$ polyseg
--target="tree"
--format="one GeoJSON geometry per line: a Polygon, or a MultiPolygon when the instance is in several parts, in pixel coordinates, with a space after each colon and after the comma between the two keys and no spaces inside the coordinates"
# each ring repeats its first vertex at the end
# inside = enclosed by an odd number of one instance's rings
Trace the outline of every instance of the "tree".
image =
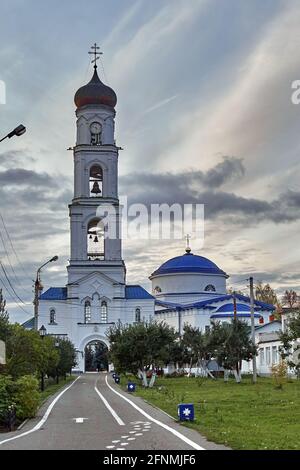
{"type": "Polygon", "coordinates": [[[142,378],[144,387],[152,387],[155,381],[157,368],[162,367],[170,361],[172,348],[177,337],[175,330],[164,323],[151,322],[149,323],[139,323],[131,325],[123,325],[119,323],[110,328],[107,333],[110,344],[109,356],[115,368],[118,372],[138,374],[142,378]],[[147,372],[152,369],[152,375],[149,385],[147,378],[147,372]]]}
{"type": "Polygon", "coordinates": [[[6,307],[6,301],[4,300],[3,293],[2,289],[0,289],[0,340],[6,341],[10,331],[9,316],[6,307]]]}
{"type": "Polygon", "coordinates": [[[277,296],[275,292],[268,283],[264,285],[264,284],[260,282],[258,282],[258,283],[255,287],[255,296],[256,300],[264,302],[273,305],[279,305],[279,301],[277,296]]]}
{"type": "Polygon", "coordinates": [[[220,366],[221,366],[225,369],[224,380],[228,380],[228,375],[226,371],[231,370],[235,377],[237,383],[241,382],[241,370],[242,360],[250,361],[256,353],[256,347],[250,338],[250,327],[244,322],[238,319],[233,319],[230,324],[217,322],[212,325],[211,334],[211,345],[214,350],[214,356],[220,366]]]}
{"type": "Polygon", "coordinates": [[[288,366],[296,371],[298,379],[300,375],[300,344],[296,342],[300,337],[300,310],[291,315],[286,324],[286,328],[284,332],[280,332],[279,337],[282,344],[280,348],[280,352],[282,359],[287,361],[288,366]],[[293,355],[291,356],[292,351],[293,355]]]}
{"type": "Polygon", "coordinates": [[[208,361],[211,357],[212,350],[211,349],[212,344],[211,341],[211,336],[209,331],[204,333],[199,329],[186,324],[184,327],[184,332],[182,341],[188,356],[189,360],[190,369],[188,375],[190,375],[192,366],[195,365],[197,366],[197,371],[203,373],[209,375],[214,378],[207,366],[208,361]]]}
{"type": "Polygon", "coordinates": [[[66,339],[55,339],[55,346],[59,356],[58,363],[47,371],[47,374],[52,377],[57,377],[64,376],[71,371],[72,368],[76,366],[77,363],[76,360],[77,355],[76,350],[73,344],[70,340],[66,339]]]}
{"type": "Polygon", "coordinates": [[[7,340],[7,372],[15,379],[23,375],[27,375],[39,373],[44,373],[56,367],[59,359],[59,355],[55,347],[54,338],[47,336],[42,339],[37,331],[33,330],[26,330],[21,326],[17,324],[15,325],[11,325],[11,332],[7,340]]]}
{"type": "Polygon", "coordinates": [[[293,290],[286,290],[282,298],[282,304],[285,305],[286,305],[291,308],[295,307],[299,305],[300,298],[297,293],[293,290]]]}

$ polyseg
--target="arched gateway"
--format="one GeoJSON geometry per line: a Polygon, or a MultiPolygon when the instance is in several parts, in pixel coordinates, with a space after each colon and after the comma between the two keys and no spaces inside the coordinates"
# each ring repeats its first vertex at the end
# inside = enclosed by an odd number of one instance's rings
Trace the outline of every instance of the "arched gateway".
{"type": "Polygon", "coordinates": [[[92,372],[103,371],[108,370],[108,349],[105,343],[99,340],[93,340],[86,344],[84,351],[85,369],[86,372],[92,372]]]}

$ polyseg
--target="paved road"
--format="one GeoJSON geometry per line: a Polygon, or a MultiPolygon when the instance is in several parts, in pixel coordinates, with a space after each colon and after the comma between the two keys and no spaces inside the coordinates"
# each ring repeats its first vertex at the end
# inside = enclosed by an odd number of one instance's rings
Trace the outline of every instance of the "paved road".
{"type": "Polygon", "coordinates": [[[115,385],[110,375],[101,374],[85,374],[81,376],[63,393],[59,392],[56,396],[57,400],[50,411],[49,406],[54,400],[53,396],[41,409],[37,418],[31,420],[20,430],[13,433],[0,434],[0,450],[13,449],[44,449],[58,450],[62,449],[99,450],[178,450],[225,449],[225,447],[211,443],[201,436],[197,432],[181,426],[164,413],[146,403],[138,397],[128,394],[115,385]],[[14,439],[2,442],[13,437],[14,439]]]}

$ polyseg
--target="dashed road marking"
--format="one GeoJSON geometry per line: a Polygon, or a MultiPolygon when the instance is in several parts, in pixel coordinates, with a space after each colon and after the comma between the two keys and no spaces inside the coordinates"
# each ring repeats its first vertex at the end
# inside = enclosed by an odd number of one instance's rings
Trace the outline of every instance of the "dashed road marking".
{"type": "Polygon", "coordinates": [[[105,380],[108,387],[111,391],[120,397],[138,411],[145,417],[159,426],[163,428],[193,448],[197,450],[206,450],[198,444],[187,437],[175,429],[166,424],[151,416],[134,402],[113,388],[108,382],[107,376],[106,374],[105,380]]]}
{"type": "Polygon", "coordinates": [[[106,407],[110,412],[115,419],[119,425],[124,426],[125,424],[115,411],[108,402],[105,398],[100,392],[95,385],[94,389],[101,399],[106,407]]]}

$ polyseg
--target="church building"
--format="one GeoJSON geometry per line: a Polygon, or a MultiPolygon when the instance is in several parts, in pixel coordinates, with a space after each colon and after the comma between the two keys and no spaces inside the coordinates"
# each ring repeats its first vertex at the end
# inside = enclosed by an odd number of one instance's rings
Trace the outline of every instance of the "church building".
{"type": "MultiPolygon", "coordinates": [[[[51,287],[40,295],[39,302],[38,329],[44,324],[49,335],[70,339],[76,347],[78,355],[78,371],[88,370],[86,362],[87,349],[96,344],[109,347],[106,332],[109,327],[119,321],[125,324],[151,320],[165,321],[182,334],[185,322],[205,330],[214,321],[230,321],[234,314],[250,323],[250,301],[247,296],[228,294],[226,290],[226,282],[228,275],[213,262],[206,258],[192,253],[189,244],[184,253],[165,262],[151,274],[152,292],[147,292],[141,285],[127,285],[126,280],[126,267],[122,255],[122,241],[120,236],[110,238],[105,235],[108,226],[102,222],[106,207],[114,207],[114,216],[111,222],[120,230],[121,212],[118,195],[118,149],[114,136],[117,97],[114,91],[99,79],[96,61],[93,76],[89,83],[79,88],[75,95],[77,137],[74,149],[74,196],[69,206],[71,247],[69,264],[67,268],[68,278],[67,285],[62,287],[51,287]]],[[[255,322],[257,326],[268,322],[275,307],[255,300],[255,322]]]]}

